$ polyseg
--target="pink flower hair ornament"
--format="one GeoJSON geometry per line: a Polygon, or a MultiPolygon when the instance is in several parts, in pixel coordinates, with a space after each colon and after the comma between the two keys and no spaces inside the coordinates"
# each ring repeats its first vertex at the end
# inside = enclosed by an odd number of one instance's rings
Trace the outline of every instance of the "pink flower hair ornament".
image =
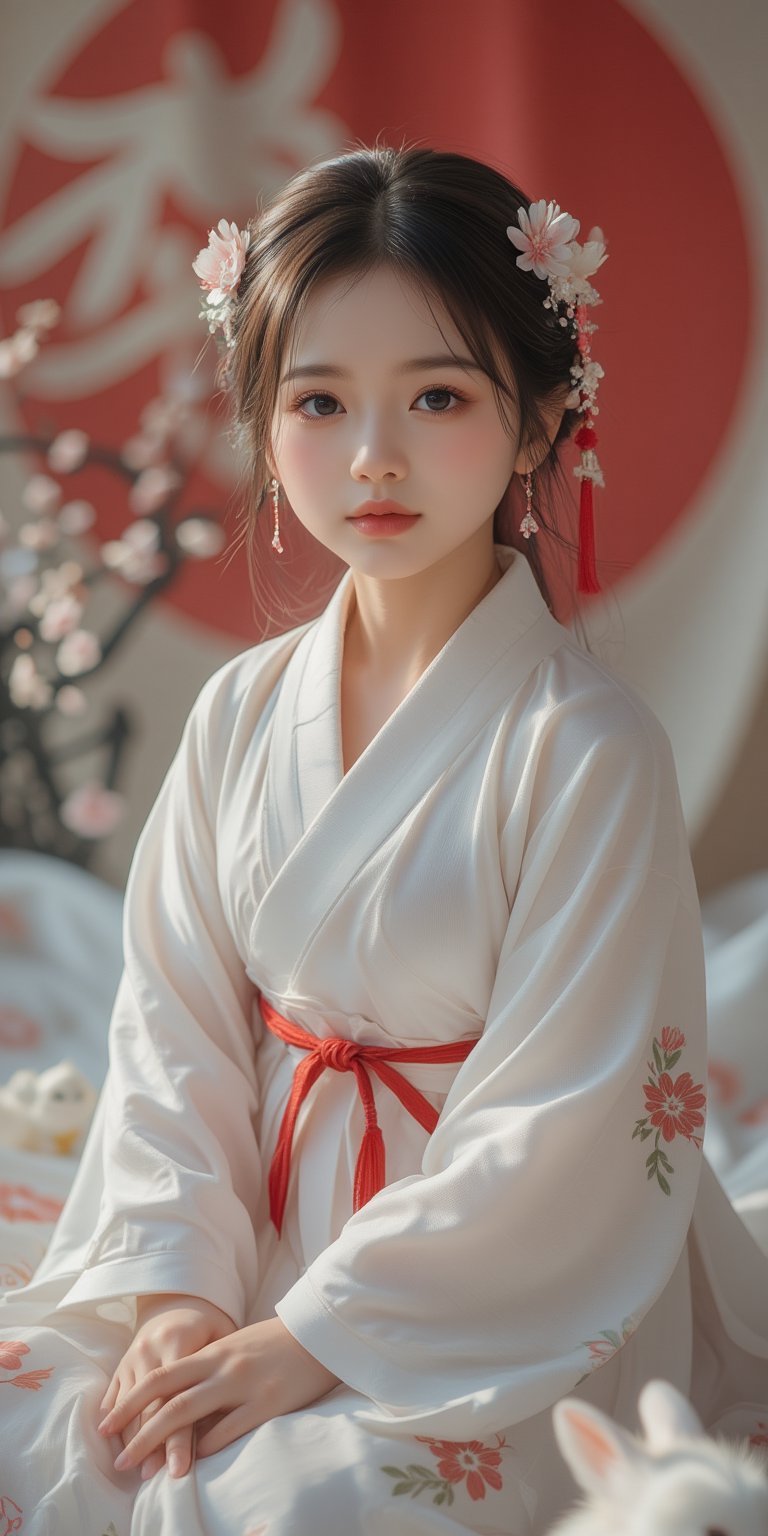
{"type": "MultiPolygon", "coordinates": [[[[515,264],[548,281],[549,295],[542,303],[554,311],[561,302],[566,304],[566,314],[558,317],[562,328],[571,323],[580,358],[570,369],[573,387],[566,399],[566,407],[577,409],[585,418],[574,439],[581,450],[581,462],[572,472],[581,482],[579,521],[578,591],[595,593],[601,590],[596,574],[593,513],[593,485],[604,486],[604,478],[595,450],[598,440],[593,421],[599,411],[596,401],[598,384],[605,372],[599,363],[592,359],[590,337],[597,327],[587,319],[587,308],[603,301],[589,279],[607,258],[603,231],[595,225],[583,246],[576,241],[580,222],[562,211],[557,203],[542,199],[518,211],[518,225],[509,225],[505,233],[520,253],[515,264]]],[[[537,528],[528,511],[519,530],[527,537],[537,528]]]]}
{"type": "Polygon", "coordinates": [[[237,224],[221,218],[217,228],[209,232],[208,246],[200,251],[192,264],[194,270],[206,295],[205,305],[198,316],[207,323],[210,334],[222,329],[228,349],[233,346],[232,317],[239,284],[251,238],[250,231],[240,231],[237,224]]]}
{"type": "MultiPolygon", "coordinates": [[[[596,225],[583,246],[575,239],[581,224],[553,202],[542,199],[518,210],[518,223],[507,226],[506,234],[519,253],[515,265],[547,281],[550,294],[542,303],[554,312],[560,302],[566,304],[566,314],[558,317],[560,326],[567,327],[570,321],[580,358],[571,368],[572,388],[564,403],[584,414],[584,421],[574,438],[581,451],[581,463],[572,471],[581,482],[579,522],[578,589],[583,592],[600,592],[596,571],[593,514],[593,485],[605,486],[602,471],[594,449],[598,440],[593,421],[599,412],[596,399],[599,380],[605,375],[602,366],[591,357],[590,335],[598,328],[587,319],[587,309],[603,301],[589,280],[607,258],[603,231],[596,225]]],[[[223,219],[209,233],[208,246],[199,252],[192,265],[207,298],[199,316],[206,321],[210,333],[222,331],[227,348],[233,348],[232,317],[251,237],[250,231],[240,231],[237,224],[223,219]]],[[[526,538],[539,529],[531,513],[530,473],[527,478],[528,509],[519,529],[526,538]]]]}

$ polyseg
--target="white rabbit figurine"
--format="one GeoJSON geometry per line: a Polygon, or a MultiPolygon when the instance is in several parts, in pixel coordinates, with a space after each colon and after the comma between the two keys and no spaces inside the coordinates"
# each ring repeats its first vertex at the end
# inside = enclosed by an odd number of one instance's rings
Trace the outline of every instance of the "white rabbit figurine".
{"type": "Polygon", "coordinates": [[[768,1464],[763,1454],[744,1441],[709,1438],[694,1408],[676,1388],[660,1378],[647,1381],[639,1396],[638,1410],[646,1439],[628,1432],[592,1405],[575,1398],[563,1398],[552,1407],[553,1426],[559,1449],[587,1498],[555,1522],[547,1536],[768,1536],[768,1464]]]}
{"type": "Polygon", "coordinates": [[[66,1155],[72,1154],[77,1142],[88,1127],[98,1095],[93,1085],[70,1060],[63,1060],[38,1074],[29,1069],[18,1069],[0,1089],[0,1144],[29,1150],[66,1155]]]}

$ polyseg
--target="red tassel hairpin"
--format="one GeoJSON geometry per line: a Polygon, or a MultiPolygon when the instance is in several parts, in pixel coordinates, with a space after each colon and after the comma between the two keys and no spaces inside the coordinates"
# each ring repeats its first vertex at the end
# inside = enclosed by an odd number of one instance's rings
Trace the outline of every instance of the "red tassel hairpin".
{"type": "MultiPolygon", "coordinates": [[[[579,361],[570,368],[573,385],[565,406],[578,409],[585,418],[574,439],[581,450],[581,463],[572,472],[581,480],[577,590],[594,593],[601,590],[596,573],[593,494],[593,485],[605,486],[595,449],[598,440],[593,419],[600,411],[595,402],[599,379],[605,375],[601,365],[592,359],[590,337],[598,327],[587,319],[587,308],[603,301],[588,279],[607,258],[603,233],[599,226],[592,229],[584,247],[574,239],[580,228],[579,221],[561,211],[558,204],[543,199],[518,212],[519,227],[511,224],[505,232],[521,254],[515,264],[548,280],[550,293],[543,306],[554,310],[559,302],[566,303],[566,315],[559,317],[559,324],[565,328],[570,322],[579,348],[579,361]]],[[[538,528],[531,515],[530,476],[527,476],[528,509],[519,530],[527,537],[538,528]]]]}

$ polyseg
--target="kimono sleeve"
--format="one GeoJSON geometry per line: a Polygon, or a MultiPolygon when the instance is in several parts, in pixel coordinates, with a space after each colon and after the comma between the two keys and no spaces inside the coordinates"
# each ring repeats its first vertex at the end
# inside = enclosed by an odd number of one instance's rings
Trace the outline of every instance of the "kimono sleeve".
{"type": "Polygon", "coordinates": [[[123,966],[109,1026],[109,1064],[97,1117],[99,1130],[84,1150],[80,1184],[101,1183],[99,1210],[80,1274],[61,1305],[165,1291],[191,1294],[210,1300],[241,1326],[245,1311],[246,1280],[256,1274],[257,1252],[251,1213],[262,1176],[253,1119],[258,1106],[250,1012],[253,989],[221,903],[215,831],[220,764],[233,730],[238,657],[208,678],[191,709],[176,753],[136,845],[126,887],[123,915],[123,966]]]}
{"type": "Polygon", "coordinates": [[[509,853],[506,877],[512,900],[482,1035],[455,1077],[417,1173],[387,1185],[355,1214],[276,1306],[276,1313],[307,1351],[392,1418],[438,1416],[443,1432],[471,1423],[476,1432],[519,1422],[545,1409],[576,1385],[593,1363],[588,1343],[610,1330],[626,1338],[665,1289],[686,1242],[701,1170],[706,1042],[705,973],[700,917],[670,744],[661,728],[613,734],[575,750],[573,740],[538,766],[535,800],[522,860],[509,853]]]}

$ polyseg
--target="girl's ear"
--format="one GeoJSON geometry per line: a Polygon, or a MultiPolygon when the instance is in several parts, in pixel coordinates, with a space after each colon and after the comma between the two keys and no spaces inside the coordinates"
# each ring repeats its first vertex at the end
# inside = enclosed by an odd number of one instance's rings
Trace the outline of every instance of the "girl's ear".
{"type": "Polygon", "coordinates": [[[553,1428],[560,1451],[579,1485],[589,1494],[612,1495],[620,1491],[625,1495],[637,1472],[641,1470],[646,1458],[637,1441],[594,1406],[573,1398],[563,1398],[555,1404],[552,1411],[553,1428]]]}
{"type": "Polygon", "coordinates": [[[656,1450],[665,1449],[681,1437],[698,1437],[706,1434],[703,1423],[690,1403],[678,1389],[664,1379],[649,1380],[644,1386],[638,1400],[638,1410],[648,1444],[656,1450]]]}
{"type": "Polygon", "coordinates": [[[571,386],[561,386],[541,404],[541,409],[547,441],[540,441],[520,449],[515,462],[514,471],[522,475],[535,470],[545,457],[557,433],[565,412],[565,398],[571,386]]]}

